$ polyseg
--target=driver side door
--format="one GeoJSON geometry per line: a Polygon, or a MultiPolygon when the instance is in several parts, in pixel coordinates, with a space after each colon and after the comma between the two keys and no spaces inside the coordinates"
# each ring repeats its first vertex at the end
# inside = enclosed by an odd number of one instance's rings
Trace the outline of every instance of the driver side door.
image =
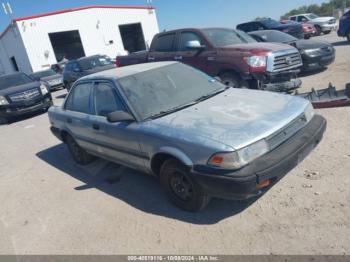
{"type": "Polygon", "coordinates": [[[147,155],[141,153],[141,152],[137,130],[137,122],[124,122],[110,123],[107,119],[107,115],[112,112],[119,111],[128,111],[117,91],[117,90],[113,82],[107,81],[99,81],[94,83],[92,101],[94,114],[91,118],[95,140],[97,152],[106,158],[124,165],[141,170],[145,170],[144,160],[147,159],[147,155]]]}

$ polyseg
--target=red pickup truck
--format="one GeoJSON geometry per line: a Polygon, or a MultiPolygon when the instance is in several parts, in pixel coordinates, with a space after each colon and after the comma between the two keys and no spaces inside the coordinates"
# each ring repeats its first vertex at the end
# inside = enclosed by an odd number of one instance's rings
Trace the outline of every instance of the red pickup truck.
{"type": "Polygon", "coordinates": [[[245,33],[237,30],[222,28],[211,28],[201,29],[187,28],[164,32],[158,34],[154,37],[149,51],[143,51],[130,54],[126,56],[118,56],[116,59],[116,66],[123,66],[141,63],[161,61],[179,61],[192,66],[214,77],[218,77],[227,85],[234,87],[253,88],[274,91],[289,92],[301,86],[301,80],[296,78],[302,64],[302,60],[298,50],[288,45],[271,43],[259,43],[245,33]]]}

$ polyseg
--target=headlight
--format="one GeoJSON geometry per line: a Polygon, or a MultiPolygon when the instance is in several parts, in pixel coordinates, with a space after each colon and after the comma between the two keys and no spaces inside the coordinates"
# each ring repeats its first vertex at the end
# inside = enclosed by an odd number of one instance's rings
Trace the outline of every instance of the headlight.
{"type": "Polygon", "coordinates": [[[318,49],[306,49],[308,50],[304,50],[304,53],[308,55],[318,55],[320,50],[318,49]]]}
{"type": "Polygon", "coordinates": [[[307,121],[308,122],[312,119],[314,115],[314,111],[313,107],[311,103],[310,102],[306,108],[305,107],[304,114],[307,121]]]}
{"type": "Polygon", "coordinates": [[[267,57],[265,56],[249,56],[251,57],[246,57],[245,60],[250,67],[255,67],[253,68],[260,67],[266,67],[267,61],[267,57]]]}
{"type": "Polygon", "coordinates": [[[259,157],[263,155],[269,151],[269,147],[265,140],[261,140],[248,146],[236,151],[227,153],[219,153],[214,155],[209,159],[208,164],[209,165],[221,168],[228,169],[237,169],[249,163],[259,157]]]}
{"type": "Polygon", "coordinates": [[[48,93],[48,88],[43,84],[41,84],[40,87],[42,95],[44,95],[48,93]]]}
{"type": "Polygon", "coordinates": [[[0,96],[0,105],[8,105],[9,104],[7,100],[4,96],[0,96]]]}

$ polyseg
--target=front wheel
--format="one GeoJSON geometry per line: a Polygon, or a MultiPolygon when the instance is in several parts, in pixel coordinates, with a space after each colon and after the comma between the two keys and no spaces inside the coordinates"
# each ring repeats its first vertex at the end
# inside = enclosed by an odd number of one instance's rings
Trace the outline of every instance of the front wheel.
{"type": "Polygon", "coordinates": [[[326,36],[326,34],[330,34],[331,32],[331,30],[328,30],[323,32],[326,36]]]}
{"type": "Polygon", "coordinates": [[[69,150],[73,158],[76,163],[82,165],[86,165],[94,161],[94,157],[88,153],[82,148],[80,147],[74,139],[74,138],[69,135],[67,135],[65,139],[65,141],[67,144],[69,150]]]}
{"type": "Polygon", "coordinates": [[[350,30],[348,30],[347,35],[347,39],[350,43],[350,30]]]}
{"type": "Polygon", "coordinates": [[[249,89],[250,87],[248,82],[243,80],[238,76],[233,73],[223,73],[219,75],[220,80],[221,78],[222,83],[226,85],[227,86],[235,88],[240,88],[249,89]]]}
{"type": "Polygon", "coordinates": [[[316,36],[320,36],[322,32],[322,30],[320,26],[317,25],[315,26],[316,30],[315,36],[316,34],[316,36]]]}
{"type": "Polygon", "coordinates": [[[189,172],[186,167],[179,161],[175,159],[169,159],[161,166],[160,177],[161,181],[166,190],[167,194],[173,204],[186,211],[194,212],[202,209],[207,206],[210,201],[210,197],[205,194],[202,190],[200,186],[190,177],[189,172]]]}

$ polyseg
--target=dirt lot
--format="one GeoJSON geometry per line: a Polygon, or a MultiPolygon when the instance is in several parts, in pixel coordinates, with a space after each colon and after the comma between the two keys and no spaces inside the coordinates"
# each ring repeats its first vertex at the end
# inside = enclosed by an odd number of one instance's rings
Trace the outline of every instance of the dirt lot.
{"type": "MultiPolygon", "coordinates": [[[[100,160],[90,166],[82,168],[74,164],[66,148],[50,133],[47,114],[36,115],[0,128],[0,204],[0,254],[182,254],[350,254],[350,138],[350,107],[317,111],[328,119],[328,129],[322,143],[303,163],[291,172],[258,201],[247,203],[214,200],[204,212],[195,214],[183,212],[169,204],[156,180],[140,173],[100,160]]],[[[303,90],[326,87],[330,81],[343,89],[345,82],[350,82],[350,45],[333,35],[322,37],[334,43],[337,50],[336,62],[326,71],[303,77],[303,90]]],[[[65,91],[54,92],[55,97],[60,97],[65,91]]],[[[55,102],[60,103],[63,98],[57,98],[55,102]]]]}

